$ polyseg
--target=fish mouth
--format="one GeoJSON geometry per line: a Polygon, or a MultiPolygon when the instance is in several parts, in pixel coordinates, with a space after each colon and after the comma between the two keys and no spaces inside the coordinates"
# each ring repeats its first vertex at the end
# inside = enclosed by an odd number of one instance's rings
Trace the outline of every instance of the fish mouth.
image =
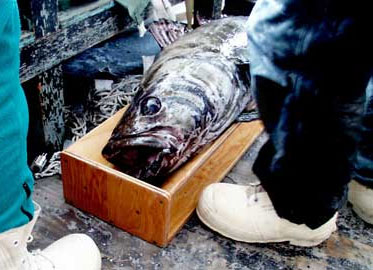
{"type": "Polygon", "coordinates": [[[118,167],[123,172],[139,179],[146,180],[161,175],[164,170],[168,168],[173,155],[177,150],[173,142],[166,140],[161,140],[152,134],[152,136],[143,135],[136,137],[132,136],[123,138],[119,140],[111,141],[105,146],[102,152],[103,156],[109,161],[118,167]]]}

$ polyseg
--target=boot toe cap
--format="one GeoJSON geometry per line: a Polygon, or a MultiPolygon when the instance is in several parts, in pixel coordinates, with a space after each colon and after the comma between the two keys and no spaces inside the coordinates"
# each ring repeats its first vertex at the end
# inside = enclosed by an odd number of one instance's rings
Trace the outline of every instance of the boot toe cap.
{"type": "Polygon", "coordinates": [[[88,236],[84,234],[70,234],[53,243],[42,252],[44,256],[54,263],[57,269],[66,270],[97,270],[101,269],[101,257],[100,252],[97,246],[93,240],[88,236]]]}
{"type": "Polygon", "coordinates": [[[202,192],[197,208],[197,214],[202,222],[209,227],[223,235],[240,241],[246,235],[251,234],[252,218],[249,214],[248,211],[249,196],[247,187],[223,183],[213,184],[209,186],[202,192]]]}

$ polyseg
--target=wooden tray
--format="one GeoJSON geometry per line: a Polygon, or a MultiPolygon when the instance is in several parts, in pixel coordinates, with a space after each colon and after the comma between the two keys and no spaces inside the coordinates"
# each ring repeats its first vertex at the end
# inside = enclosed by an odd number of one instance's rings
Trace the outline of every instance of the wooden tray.
{"type": "Polygon", "coordinates": [[[208,184],[221,181],[234,165],[250,146],[262,131],[262,124],[258,121],[234,124],[213,143],[167,178],[161,187],[157,187],[125,174],[119,171],[101,155],[101,151],[108,140],[114,127],[121,117],[125,109],[124,108],[71,146],[61,154],[62,174],[64,194],[66,201],[74,206],[145,240],[160,246],[166,246],[169,242],[185,223],[196,207],[200,193],[208,184]]]}

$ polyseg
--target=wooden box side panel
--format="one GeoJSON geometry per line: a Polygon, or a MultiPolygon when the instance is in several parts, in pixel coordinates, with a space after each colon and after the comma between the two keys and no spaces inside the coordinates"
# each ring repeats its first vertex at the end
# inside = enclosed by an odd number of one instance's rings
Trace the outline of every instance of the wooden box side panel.
{"type": "Polygon", "coordinates": [[[171,194],[171,227],[169,233],[168,238],[170,241],[185,223],[196,207],[199,199],[200,194],[205,187],[212,183],[221,181],[237,162],[260,134],[263,130],[263,127],[260,121],[253,121],[255,122],[237,124],[238,126],[229,136],[198,170],[184,185],[175,190],[171,194]]]}
{"type": "Polygon", "coordinates": [[[152,188],[146,185],[139,185],[137,182],[130,179],[123,178],[123,174],[117,174],[113,169],[102,167],[89,161],[80,158],[70,153],[64,152],[61,157],[62,174],[64,194],[66,201],[76,207],[94,215],[120,228],[145,240],[158,245],[163,246],[167,244],[167,235],[169,230],[170,218],[170,201],[169,194],[152,188]]]}
{"type": "Polygon", "coordinates": [[[194,174],[199,171],[199,169],[214,153],[223,144],[224,144],[227,139],[236,129],[238,125],[232,125],[212,143],[209,145],[205,146],[203,150],[197,155],[190,159],[168,177],[168,178],[162,186],[162,188],[172,194],[174,193],[187,183],[194,174]]]}

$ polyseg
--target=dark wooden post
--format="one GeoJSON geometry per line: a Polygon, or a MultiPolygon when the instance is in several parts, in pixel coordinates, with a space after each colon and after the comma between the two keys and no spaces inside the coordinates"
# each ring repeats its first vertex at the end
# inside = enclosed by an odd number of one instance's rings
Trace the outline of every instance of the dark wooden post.
{"type": "Polygon", "coordinates": [[[31,2],[32,16],[34,25],[35,37],[37,38],[42,37],[50,33],[57,31],[58,27],[58,0],[32,0],[31,2]]]}
{"type": "MultiPolygon", "coordinates": [[[[63,99],[62,70],[61,65],[59,65],[38,75],[36,79],[38,81],[39,97],[42,118],[41,122],[43,126],[44,140],[47,148],[51,151],[57,151],[62,149],[63,143],[64,128],[63,113],[63,108],[64,104],[63,99]]],[[[36,40],[53,33],[57,32],[58,28],[58,0],[31,0],[31,12],[33,24],[34,35],[36,40]]]]}
{"type": "Polygon", "coordinates": [[[47,148],[55,151],[62,150],[63,144],[64,130],[65,132],[64,124],[63,109],[64,105],[63,84],[63,80],[62,65],[59,65],[45,72],[38,76],[40,95],[40,104],[42,112],[42,121],[44,129],[44,135],[47,148]]]}

